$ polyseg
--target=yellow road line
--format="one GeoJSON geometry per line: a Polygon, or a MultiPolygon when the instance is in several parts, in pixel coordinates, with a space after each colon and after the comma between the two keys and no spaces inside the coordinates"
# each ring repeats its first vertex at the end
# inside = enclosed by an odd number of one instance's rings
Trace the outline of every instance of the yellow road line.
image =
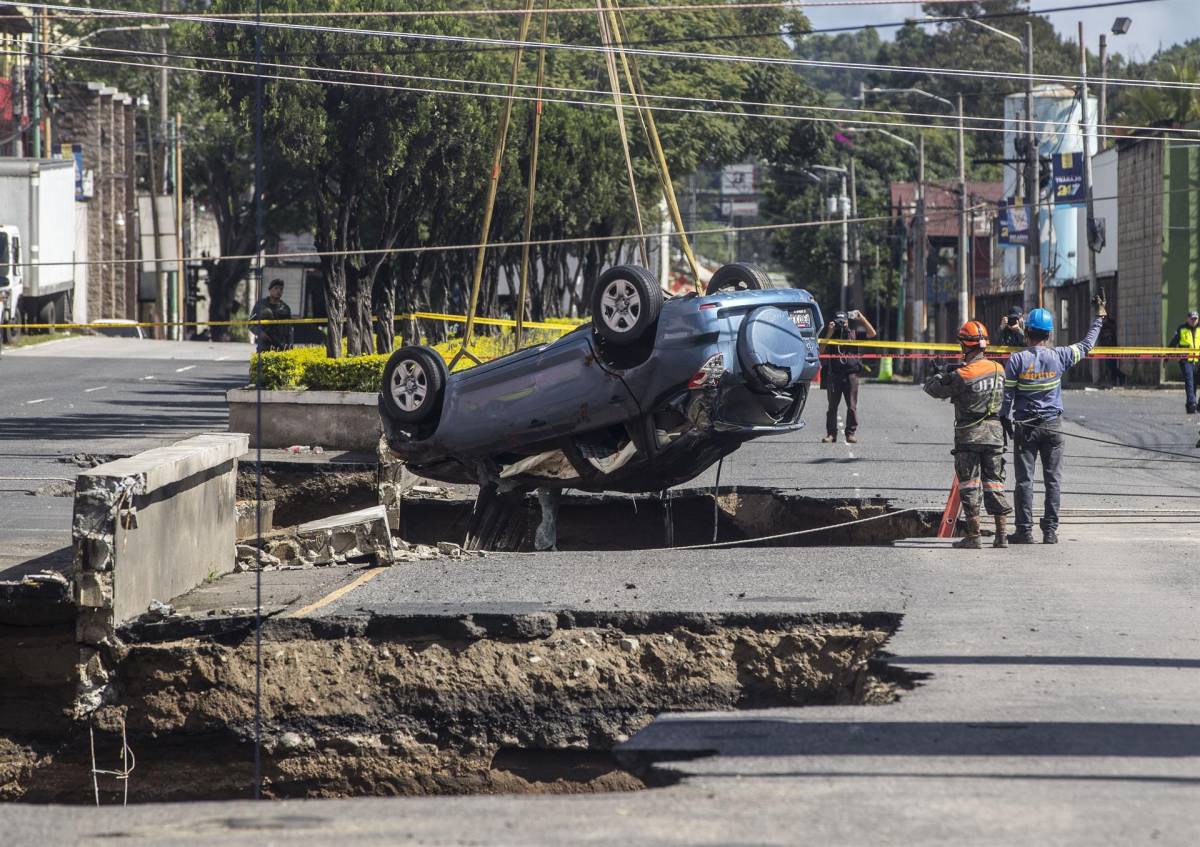
{"type": "Polygon", "coordinates": [[[374,578],[384,571],[388,570],[388,566],[382,566],[369,569],[350,582],[329,593],[320,599],[298,610],[282,615],[289,618],[303,617],[328,605],[374,578]]]}

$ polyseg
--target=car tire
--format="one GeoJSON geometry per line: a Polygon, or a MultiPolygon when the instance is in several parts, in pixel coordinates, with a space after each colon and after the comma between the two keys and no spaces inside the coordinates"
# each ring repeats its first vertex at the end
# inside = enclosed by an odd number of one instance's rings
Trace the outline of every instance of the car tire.
{"type": "Polygon", "coordinates": [[[706,296],[722,292],[732,292],[748,290],[760,290],[774,287],[769,276],[761,267],[748,263],[730,263],[719,268],[712,276],[706,288],[706,296]]]}
{"type": "Polygon", "coordinates": [[[597,335],[605,341],[620,346],[628,346],[643,338],[657,320],[663,303],[662,291],[657,280],[648,270],[633,264],[612,267],[601,275],[592,293],[592,326],[597,335]]]}
{"type": "Polygon", "coordinates": [[[381,400],[389,416],[399,424],[422,424],[434,420],[440,412],[448,373],[443,359],[434,351],[418,346],[408,346],[394,352],[384,367],[381,388],[381,400]]]}

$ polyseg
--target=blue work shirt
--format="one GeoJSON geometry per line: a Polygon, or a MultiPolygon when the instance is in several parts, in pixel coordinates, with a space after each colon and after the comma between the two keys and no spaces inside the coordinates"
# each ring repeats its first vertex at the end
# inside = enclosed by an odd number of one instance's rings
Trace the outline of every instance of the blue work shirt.
{"type": "Polygon", "coordinates": [[[1005,370],[1004,397],[1000,412],[1001,417],[1011,417],[1018,421],[1054,419],[1063,414],[1061,388],[1062,376],[1068,369],[1082,361],[1095,345],[1104,319],[1097,317],[1083,340],[1071,345],[1053,348],[1034,346],[1010,355],[1005,370]]]}

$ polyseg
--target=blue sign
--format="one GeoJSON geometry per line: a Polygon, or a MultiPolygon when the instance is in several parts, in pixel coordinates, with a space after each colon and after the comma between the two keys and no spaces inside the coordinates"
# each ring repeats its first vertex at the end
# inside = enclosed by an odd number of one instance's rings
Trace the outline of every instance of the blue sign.
{"type": "Polygon", "coordinates": [[[1083,166],[1084,162],[1082,153],[1064,153],[1053,156],[1052,172],[1054,190],[1053,201],[1056,205],[1063,206],[1081,205],[1085,202],[1083,179],[1083,166]]]}
{"type": "Polygon", "coordinates": [[[1013,199],[1007,201],[1003,200],[999,201],[998,218],[998,229],[999,233],[998,242],[1001,247],[1017,248],[1029,246],[1029,208],[1013,199]]]}

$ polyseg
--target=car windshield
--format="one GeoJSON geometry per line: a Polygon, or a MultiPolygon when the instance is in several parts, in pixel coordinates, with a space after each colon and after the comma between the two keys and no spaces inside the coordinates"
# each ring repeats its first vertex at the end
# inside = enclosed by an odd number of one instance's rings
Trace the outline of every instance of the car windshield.
{"type": "Polygon", "coordinates": [[[8,265],[9,260],[9,254],[8,237],[7,233],[0,232],[0,266],[8,265]]]}

